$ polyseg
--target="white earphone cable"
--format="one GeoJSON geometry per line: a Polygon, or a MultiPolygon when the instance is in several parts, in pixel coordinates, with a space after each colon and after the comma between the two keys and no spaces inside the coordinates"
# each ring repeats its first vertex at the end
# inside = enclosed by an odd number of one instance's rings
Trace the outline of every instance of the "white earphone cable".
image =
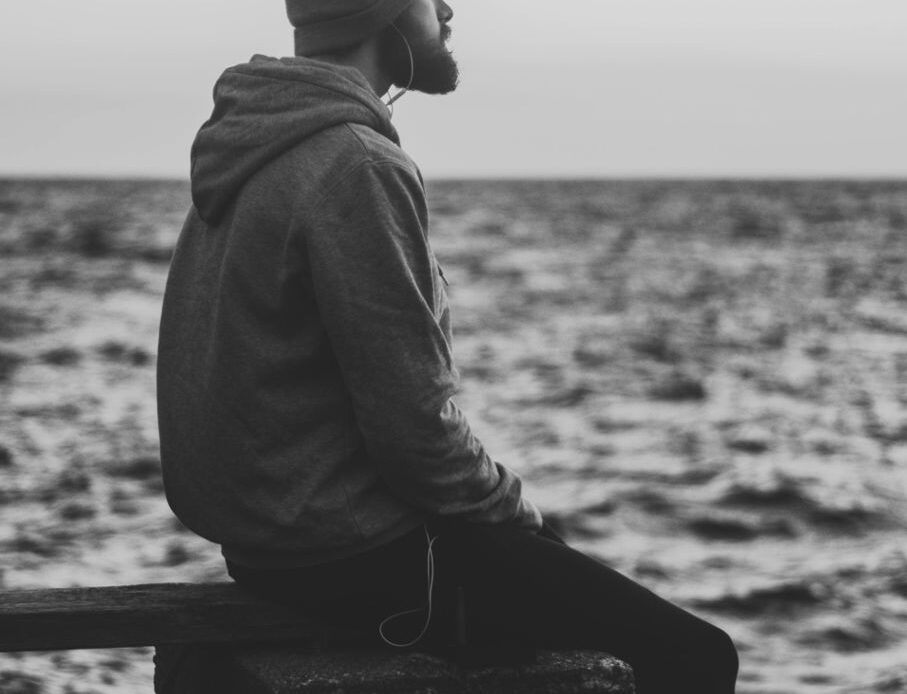
{"type": "Polygon", "coordinates": [[[413,646],[423,638],[429,627],[432,615],[433,601],[433,590],[435,575],[433,544],[439,538],[430,536],[427,526],[423,526],[427,542],[426,566],[427,578],[427,602],[425,607],[408,610],[390,615],[379,624],[378,631],[379,637],[387,644],[393,647],[404,648],[413,646]],[[424,624],[418,635],[408,642],[396,642],[387,637],[384,632],[385,625],[389,622],[405,615],[418,613],[423,611],[427,612],[424,624]]]}
{"type": "Polygon", "coordinates": [[[414,72],[415,68],[413,52],[409,42],[405,36],[396,25],[392,23],[391,26],[398,34],[402,39],[407,50],[410,64],[410,73],[408,82],[406,86],[402,88],[385,103],[393,116],[393,105],[398,100],[409,90],[412,85],[414,78],[414,72]]]}

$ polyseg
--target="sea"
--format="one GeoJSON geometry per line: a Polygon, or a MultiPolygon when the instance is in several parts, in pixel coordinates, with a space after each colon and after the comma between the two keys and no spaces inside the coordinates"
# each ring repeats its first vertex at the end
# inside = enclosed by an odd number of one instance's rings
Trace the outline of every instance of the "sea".
{"type": "MultiPolygon", "coordinates": [[[[430,180],[431,242],[450,284],[455,358],[463,381],[456,400],[492,457],[521,473],[528,494],[570,543],[728,632],[739,648],[741,694],[907,693],[907,181],[833,180],[430,180]]],[[[156,424],[155,361],[159,312],[171,252],[190,202],[185,180],[0,180],[0,592],[27,588],[227,580],[218,548],[192,534],[173,517],[163,497],[156,424]]],[[[150,648],[0,655],[0,691],[4,694],[124,694],[152,690],[150,648]]]]}

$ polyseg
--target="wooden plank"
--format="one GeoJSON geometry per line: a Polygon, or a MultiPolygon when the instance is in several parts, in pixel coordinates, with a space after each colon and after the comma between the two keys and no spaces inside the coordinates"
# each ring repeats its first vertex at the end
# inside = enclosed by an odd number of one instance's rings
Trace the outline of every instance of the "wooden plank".
{"type": "Polygon", "coordinates": [[[164,584],[0,592],[0,652],[143,646],[164,644],[288,640],[321,644],[348,643],[363,639],[361,635],[353,634],[318,623],[299,610],[261,600],[241,590],[233,583],[211,584],[164,584]]]}

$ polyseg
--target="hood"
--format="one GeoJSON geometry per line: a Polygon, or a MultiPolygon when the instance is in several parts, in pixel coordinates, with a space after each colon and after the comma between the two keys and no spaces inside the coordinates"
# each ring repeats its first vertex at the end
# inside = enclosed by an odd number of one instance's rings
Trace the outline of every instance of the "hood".
{"type": "Polygon", "coordinates": [[[358,70],[302,57],[272,58],[256,55],[248,63],[228,68],[218,81],[214,90],[214,109],[211,117],[201,128],[192,147],[191,166],[192,200],[202,219],[210,224],[217,221],[249,178],[269,162],[316,133],[341,123],[354,123],[366,125],[399,145],[399,139],[387,109],[358,70]]]}

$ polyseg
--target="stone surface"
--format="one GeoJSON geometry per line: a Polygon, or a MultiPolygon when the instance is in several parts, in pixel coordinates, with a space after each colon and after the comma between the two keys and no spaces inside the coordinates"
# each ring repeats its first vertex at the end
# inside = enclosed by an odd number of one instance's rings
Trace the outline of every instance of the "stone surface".
{"type": "Polygon", "coordinates": [[[585,651],[540,652],[536,663],[530,665],[465,669],[433,656],[417,653],[398,653],[375,650],[332,652],[314,652],[271,647],[234,651],[231,678],[238,690],[247,694],[524,694],[530,692],[543,692],[547,694],[629,694],[634,692],[632,670],[628,665],[605,653],[585,651]]]}

